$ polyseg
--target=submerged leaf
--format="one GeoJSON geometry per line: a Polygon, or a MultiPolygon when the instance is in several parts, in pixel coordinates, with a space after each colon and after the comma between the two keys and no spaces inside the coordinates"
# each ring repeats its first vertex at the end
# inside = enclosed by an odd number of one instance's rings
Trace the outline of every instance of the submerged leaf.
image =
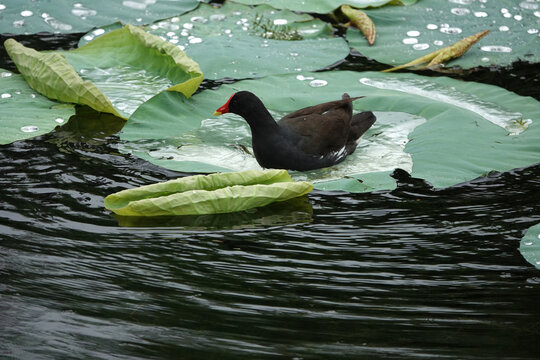
{"type": "Polygon", "coordinates": [[[405,68],[411,67],[429,62],[426,66],[419,68],[424,69],[443,63],[461,56],[475,43],[489,33],[488,29],[465,38],[447,47],[438,50],[414,60],[406,64],[381,71],[384,72],[390,72],[405,68]]]}
{"type": "Polygon", "coordinates": [[[376,31],[375,26],[373,22],[365,12],[351,8],[349,5],[342,5],[341,10],[349,19],[352,25],[359,29],[367,39],[370,46],[375,42],[376,31]]]}
{"type": "Polygon", "coordinates": [[[105,207],[119,215],[130,216],[196,215],[226,213],[246,210],[251,208],[264,206],[276,201],[283,201],[306,194],[312,190],[313,186],[310,182],[294,182],[285,170],[269,170],[263,171],[252,170],[243,172],[227,173],[219,173],[208,175],[197,175],[122,191],[105,197],[105,207]]]}

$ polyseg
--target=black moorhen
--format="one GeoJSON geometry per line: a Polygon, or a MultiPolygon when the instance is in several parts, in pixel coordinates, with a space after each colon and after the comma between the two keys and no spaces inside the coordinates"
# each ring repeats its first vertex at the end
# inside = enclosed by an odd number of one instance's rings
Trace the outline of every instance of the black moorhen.
{"type": "Polygon", "coordinates": [[[252,135],[252,143],[254,154],[259,164],[264,168],[277,168],[303,171],[328,167],[340,162],[355,151],[359,139],[372,125],[377,119],[370,110],[352,116],[352,101],[363,97],[356,97],[352,98],[346,93],[342,95],[342,99],[300,109],[285,116],[277,123],[262,102],[255,94],[247,91],[241,91],[232,95],[228,101],[213,114],[220,115],[230,112],[242,116],[250,126],[252,135]]]}

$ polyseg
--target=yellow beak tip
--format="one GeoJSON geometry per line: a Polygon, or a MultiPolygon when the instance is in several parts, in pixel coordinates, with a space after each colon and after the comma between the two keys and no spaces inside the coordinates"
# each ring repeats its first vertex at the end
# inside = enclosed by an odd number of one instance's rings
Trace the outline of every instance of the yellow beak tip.
{"type": "Polygon", "coordinates": [[[213,115],[216,116],[222,115],[222,113],[218,111],[215,111],[213,115]]]}

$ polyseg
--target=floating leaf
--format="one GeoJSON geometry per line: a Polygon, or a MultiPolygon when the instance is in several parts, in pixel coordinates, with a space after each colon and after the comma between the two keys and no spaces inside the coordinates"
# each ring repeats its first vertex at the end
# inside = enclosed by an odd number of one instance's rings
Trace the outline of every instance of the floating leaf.
{"type": "Polygon", "coordinates": [[[6,70],[0,69],[0,126],[2,130],[0,134],[0,144],[7,144],[15,141],[29,138],[48,133],[56,127],[66,123],[71,116],[76,113],[72,105],[61,104],[50,100],[31,89],[21,75],[14,74],[6,70]]]}
{"type": "Polygon", "coordinates": [[[368,41],[369,45],[373,44],[375,40],[376,32],[375,26],[373,22],[365,12],[358,10],[354,9],[347,5],[341,5],[341,11],[349,18],[351,25],[352,25],[359,29],[368,41]]]}
{"type": "Polygon", "coordinates": [[[71,33],[88,31],[93,28],[119,21],[126,23],[145,24],[176,14],[182,14],[197,7],[199,1],[193,0],[172,1],[162,0],[145,1],[141,0],[118,1],[104,0],[93,0],[84,4],[70,0],[39,1],[31,0],[3,0],[0,9],[0,33],[15,33],[19,34],[26,33],[51,32],[71,33]]]}
{"type": "MultiPolygon", "coordinates": [[[[198,62],[207,79],[266,77],[266,75],[318,70],[343,59],[349,54],[350,50],[345,40],[334,36],[328,24],[307,14],[297,14],[287,10],[280,11],[266,5],[253,7],[227,2],[220,9],[203,3],[199,8],[187,14],[156,22],[146,28],[149,32],[162,38],[181,48],[192,58],[198,62]],[[275,26],[263,32],[258,24],[270,22],[275,26]],[[292,43],[288,40],[299,37],[303,39],[292,43]]],[[[81,39],[81,44],[86,41],[86,36],[81,39]]],[[[96,37],[90,33],[89,38],[96,37]]]]}
{"type": "Polygon", "coordinates": [[[197,64],[175,46],[134,26],[128,25],[120,29],[113,31],[82,47],[74,50],[61,52],[39,52],[25,47],[12,39],[6,40],[6,50],[16,64],[18,69],[32,87],[49,98],[72,103],[87,105],[98,111],[111,113],[118,116],[126,118],[142,103],[163,90],[178,91],[189,97],[198,87],[203,78],[202,73],[197,64]]]}
{"type": "Polygon", "coordinates": [[[540,269],[540,224],[538,224],[528,229],[524,236],[521,240],[519,250],[523,257],[530,263],[538,269],[540,269]]]}
{"type": "Polygon", "coordinates": [[[476,42],[489,33],[489,30],[485,30],[481,32],[463,39],[450,46],[435,51],[427,55],[421,57],[406,64],[384,70],[382,72],[390,72],[405,68],[411,67],[427,63],[422,69],[429,68],[433,66],[438,65],[461,56],[476,42]]]}
{"type": "Polygon", "coordinates": [[[396,168],[404,169],[415,177],[425,179],[437,187],[444,187],[467,181],[488,173],[492,170],[504,171],[536,163],[540,157],[540,106],[534,99],[522,97],[497,87],[445,78],[424,77],[411,74],[387,74],[376,72],[331,71],[293,75],[271,76],[255,80],[247,80],[200,92],[187,101],[180,96],[170,93],[160,94],[139,108],[130,119],[120,135],[125,142],[120,145],[121,151],[130,153],[163,167],[188,172],[236,171],[247,169],[260,169],[252,154],[249,128],[244,120],[233,114],[226,114],[216,118],[211,115],[233,93],[240,90],[249,90],[258,95],[276,119],[299,108],[340,98],[345,90],[352,96],[367,96],[354,102],[355,112],[366,110],[376,111],[377,123],[362,137],[358,149],[342,163],[332,167],[308,172],[292,172],[293,179],[313,181],[319,189],[362,191],[393,188],[396,184],[388,175],[396,168]]]}
{"type": "MultiPolygon", "coordinates": [[[[344,3],[343,0],[322,0],[312,1],[303,0],[299,1],[283,0],[233,0],[236,2],[248,5],[267,4],[279,9],[288,9],[294,11],[316,13],[328,13],[339,7],[344,3]]],[[[418,0],[349,0],[345,3],[358,9],[359,8],[378,7],[386,5],[413,5],[418,0]]]]}
{"type": "Polygon", "coordinates": [[[83,80],[68,62],[61,54],[53,52],[39,52],[33,49],[26,47],[13,39],[8,39],[5,43],[5,47],[7,52],[16,65],[19,71],[31,87],[48,98],[71,103],[78,103],[83,105],[87,105],[98,111],[111,113],[120,116],[109,100],[92,82],[83,80]]]}
{"type": "Polygon", "coordinates": [[[205,176],[197,175],[122,191],[105,197],[105,207],[119,215],[129,216],[194,215],[228,213],[264,206],[276,201],[283,201],[307,194],[314,186],[308,182],[294,182],[285,170],[251,170],[242,172],[226,173],[218,173],[205,176]]]}
{"type": "Polygon", "coordinates": [[[346,37],[350,45],[364,55],[379,62],[394,66],[409,62],[449,45],[463,38],[489,29],[490,34],[479,43],[473,45],[466,54],[452,61],[448,65],[466,69],[493,64],[505,66],[519,60],[534,62],[540,61],[540,51],[535,51],[538,47],[539,21],[537,4],[524,1],[517,2],[508,0],[501,0],[487,4],[479,1],[453,1],[423,0],[411,7],[385,7],[365,10],[377,27],[377,46],[368,46],[360,32],[354,29],[348,29],[346,37]]]}

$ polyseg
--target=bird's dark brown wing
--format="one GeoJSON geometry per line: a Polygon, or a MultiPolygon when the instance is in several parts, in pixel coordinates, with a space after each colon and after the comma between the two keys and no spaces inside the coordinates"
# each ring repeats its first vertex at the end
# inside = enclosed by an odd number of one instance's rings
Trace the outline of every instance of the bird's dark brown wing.
{"type": "Polygon", "coordinates": [[[338,151],[344,147],[348,139],[352,114],[352,101],[359,98],[350,98],[348,94],[343,94],[342,100],[338,100],[304,108],[287,115],[278,122],[280,126],[296,136],[297,145],[305,152],[309,154],[320,155],[324,155],[330,152],[338,151]]]}
{"type": "Polygon", "coordinates": [[[297,118],[303,116],[311,115],[316,114],[322,114],[328,111],[345,106],[345,107],[349,107],[351,102],[358,99],[362,98],[365,96],[350,98],[349,94],[342,94],[342,100],[337,100],[316,105],[303,108],[284,116],[280,121],[291,118],[297,118]]]}

